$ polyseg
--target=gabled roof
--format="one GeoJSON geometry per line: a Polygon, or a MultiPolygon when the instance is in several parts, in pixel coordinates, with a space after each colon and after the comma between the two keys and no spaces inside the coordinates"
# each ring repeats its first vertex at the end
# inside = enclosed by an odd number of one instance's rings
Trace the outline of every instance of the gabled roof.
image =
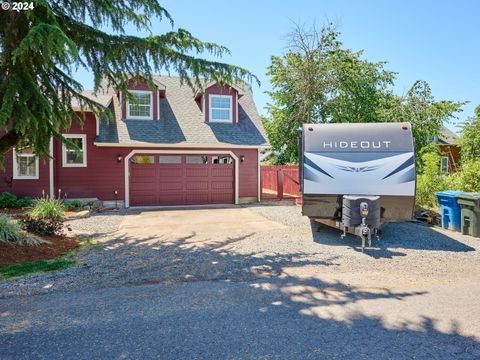
{"type": "Polygon", "coordinates": [[[443,127],[438,138],[438,143],[443,144],[452,145],[450,144],[455,144],[459,141],[459,136],[447,128],[443,127]]]}
{"type": "Polygon", "coordinates": [[[233,146],[237,145],[242,146],[262,147],[268,144],[262,123],[254,102],[251,92],[242,90],[244,96],[238,100],[238,123],[231,124],[221,123],[206,123],[200,104],[193,97],[192,89],[186,85],[181,85],[179,77],[159,76],[154,76],[154,80],[166,86],[166,97],[160,99],[160,120],[121,120],[120,105],[117,96],[111,96],[112,100],[110,107],[114,114],[114,120],[108,122],[100,121],[100,131],[95,143],[99,145],[147,146],[162,145],[188,146],[197,147],[233,146]]]}
{"type": "MultiPolygon", "coordinates": [[[[106,90],[101,89],[96,93],[92,90],[83,90],[80,94],[92,100],[105,107],[108,107],[112,99],[114,92],[111,88],[106,90]]],[[[80,104],[77,99],[73,99],[72,104],[72,108],[75,110],[81,110],[81,108],[80,104]]],[[[90,110],[88,109],[83,109],[86,110],[90,110]]]]}
{"type": "MultiPolygon", "coordinates": [[[[212,81],[205,84],[202,89],[197,89],[194,96],[196,100],[197,99],[201,97],[202,94],[203,96],[204,91],[214,85],[216,85],[216,82],[212,81]]],[[[242,97],[244,94],[244,90],[238,86],[236,85],[228,85],[228,87],[230,87],[234,89],[238,92],[239,97],[242,97]]]]}

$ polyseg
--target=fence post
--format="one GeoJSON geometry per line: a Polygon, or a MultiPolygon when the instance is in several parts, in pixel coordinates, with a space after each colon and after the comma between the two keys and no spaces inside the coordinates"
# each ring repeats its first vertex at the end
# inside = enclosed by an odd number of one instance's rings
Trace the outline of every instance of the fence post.
{"type": "Polygon", "coordinates": [[[277,198],[280,200],[284,199],[283,198],[283,192],[284,174],[283,169],[279,169],[277,172],[277,198]]]}

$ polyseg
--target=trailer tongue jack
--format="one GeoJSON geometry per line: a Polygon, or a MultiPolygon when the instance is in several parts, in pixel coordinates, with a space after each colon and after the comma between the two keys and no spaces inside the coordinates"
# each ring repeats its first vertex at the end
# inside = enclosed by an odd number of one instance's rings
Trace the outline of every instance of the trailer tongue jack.
{"type": "Polygon", "coordinates": [[[378,228],[380,225],[380,197],[376,196],[363,197],[359,196],[352,196],[344,195],[342,201],[342,221],[337,223],[337,227],[343,230],[342,239],[346,237],[348,229],[352,229],[353,233],[361,238],[362,242],[362,253],[364,250],[368,240],[368,246],[371,247],[372,233],[379,241],[378,228]]]}

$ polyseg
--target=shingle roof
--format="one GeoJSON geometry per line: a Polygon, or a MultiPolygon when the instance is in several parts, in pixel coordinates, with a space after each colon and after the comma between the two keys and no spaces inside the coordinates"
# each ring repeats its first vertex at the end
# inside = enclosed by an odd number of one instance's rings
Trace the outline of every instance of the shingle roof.
{"type": "MultiPolygon", "coordinates": [[[[105,90],[101,89],[96,93],[92,90],[84,90],[80,93],[84,96],[104,106],[108,106],[113,95],[114,94],[113,89],[109,89],[105,90]]],[[[72,107],[75,108],[80,108],[80,105],[77,99],[72,99],[72,107]]]]}
{"type": "Polygon", "coordinates": [[[181,85],[179,77],[159,76],[153,78],[166,86],[166,97],[160,99],[160,120],[156,121],[148,120],[121,120],[120,105],[116,96],[111,95],[112,101],[110,108],[114,113],[114,121],[100,121],[100,134],[95,141],[99,143],[120,143],[124,145],[160,144],[191,145],[197,145],[201,144],[206,146],[235,145],[266,146],[267,142],[263,126],[250,90],[245,90],[244,95],[238,100],[238,123],[234,124],[216,123],[205,123],[203,112],[198,103],[194,99],[194,94],[191,88],[186,85],[181,85]]]}
{"type": "Polygon", "coordinates": [[[439,141],[440,143],[449,144],[454,144],[459,140],[459,136],[452,132],[452,131],[445,127],[443,127],[440,133],[439,137],[439,141]]]}

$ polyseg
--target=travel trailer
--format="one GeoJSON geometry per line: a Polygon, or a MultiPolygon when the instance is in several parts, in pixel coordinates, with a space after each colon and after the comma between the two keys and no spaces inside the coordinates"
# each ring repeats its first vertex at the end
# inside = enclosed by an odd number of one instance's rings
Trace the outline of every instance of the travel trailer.
{"type": "Polygon", "coordinates": [[[407,123],[350,123],[346,124],[305,124],[298,132],[300,166],[299,181],[302,198],[302,214],[315,220],[338,228],[343,231],[342,238],[349,232],[362,237],[362,251],[367,240],[370,247],[372,237],[378,237],[380,226],[386,222],[412,219],[414,209],[416,177],[414,143],[411,124],[407,123]]]}

